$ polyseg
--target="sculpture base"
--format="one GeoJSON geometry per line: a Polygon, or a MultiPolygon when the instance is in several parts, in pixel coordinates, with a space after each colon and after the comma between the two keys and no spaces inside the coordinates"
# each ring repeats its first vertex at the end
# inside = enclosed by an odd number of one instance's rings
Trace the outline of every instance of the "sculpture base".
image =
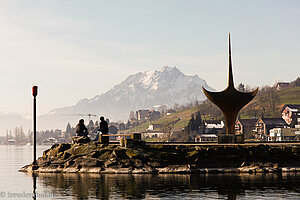
{"type": "Polygon", "coordinates": [[[242,134],[218,134],[218,144],[239,144],[244,143],[244,135],[242,134]]]}
{"type": "Polygon", "coordinates": [[[244,134],[235,134],[235,143],[240,144],[244,143],[244,134]]]}
{"type": "Polygon", "coordinates": [[[233,134],[218,134],[218,144],[234,144],[235,142],[235,135],[233,134]]]}

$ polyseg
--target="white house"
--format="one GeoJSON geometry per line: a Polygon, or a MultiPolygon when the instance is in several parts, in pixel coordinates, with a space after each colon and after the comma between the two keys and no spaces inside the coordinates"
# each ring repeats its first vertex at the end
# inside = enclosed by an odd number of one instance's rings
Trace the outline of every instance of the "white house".
{"type": "Polygon", "coordinates": [[[215,134],[202,134],[195,137],[195,142],[217,142],[217,135],[215,134]]]}
{"type": "Polygon", "coordinates": [[[163,127],[162,126],[162,124],[150,124],[148,128],[146,129],[149,130],[153,130],[159,128],[163,127]]]}
{"type": "Polygon", "coordinates": [[[296,128],[272,128],[274,129],[270,129],[269,133],[270,133],[267,139],[269,140],[267,141],[290,141],[295,140],[296,135],[299,135],[300,130],[296,128]]]}
{"type": "Polygon", "coordinates": [[[291,126],[291,128],[300,128],[300,105],[298,104],[285,104],[282,111],[282,117],[289,126],[291,126]]]}
{"type": "Polygon", "coordinates": [[[206,121],[205,122],[205,126],[207,129],[211,129],[213,128],[217,129],[221,129],[225,126],[224,121],[220,120],[208,120],[206,121]]]}

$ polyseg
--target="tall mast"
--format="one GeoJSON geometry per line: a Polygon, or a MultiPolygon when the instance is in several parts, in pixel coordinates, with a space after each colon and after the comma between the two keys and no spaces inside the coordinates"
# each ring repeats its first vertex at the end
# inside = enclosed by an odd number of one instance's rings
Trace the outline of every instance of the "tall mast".
{"type": "Polygon", "coordinates": [[[234,89],[234,84],[233,77],[232,68],[231,53],[231,47],[230,32],[229,34],[229,72],[228,83],[228,87],[233,87],[234,89]]]}

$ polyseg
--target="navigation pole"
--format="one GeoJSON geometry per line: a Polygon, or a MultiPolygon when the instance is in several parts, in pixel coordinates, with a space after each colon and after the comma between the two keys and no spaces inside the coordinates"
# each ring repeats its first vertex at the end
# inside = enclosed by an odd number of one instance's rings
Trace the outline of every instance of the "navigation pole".
{"type": "Polygon", "coordinates": [[[38,92],[38,88],[37,86],[33,86],[32,90],[32,94],[34,98],[33,99],[33,168],[36,168],[37,167],[36,156],[36,97],[38,92]]]}

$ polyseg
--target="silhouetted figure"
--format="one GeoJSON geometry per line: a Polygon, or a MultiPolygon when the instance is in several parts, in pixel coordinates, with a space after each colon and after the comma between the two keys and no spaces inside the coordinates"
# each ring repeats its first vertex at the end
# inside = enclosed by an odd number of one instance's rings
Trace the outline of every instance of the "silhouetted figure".
{"type": "MultiPolygon", "coordinates": [[[[101,134],[107,134],[109,132],[108,123],[105,121],[103,116],[101,116],[100,119],[100,126],[98,130],[101,134]]],[[[98,133],[95,139],[94,140],[94,141],[98,141],[99,139],[99,133],[98,133]]]]}
{"type": "Polygon", "coordinates": [[[100,119],[100,126],[99,131],[103,134],[107,134],[109,130],[108,127],[108,123],[105,121],[103,116],[101,116],[100,119]]]}
{"type": "Polygon", "coordinates": [[[84,120],[82,119],[80,119],[79,122],[76,127],[76,132],[78,136],[83,136],[87,137],[88,133],[88,130],[84,124],[84,120]]]}

